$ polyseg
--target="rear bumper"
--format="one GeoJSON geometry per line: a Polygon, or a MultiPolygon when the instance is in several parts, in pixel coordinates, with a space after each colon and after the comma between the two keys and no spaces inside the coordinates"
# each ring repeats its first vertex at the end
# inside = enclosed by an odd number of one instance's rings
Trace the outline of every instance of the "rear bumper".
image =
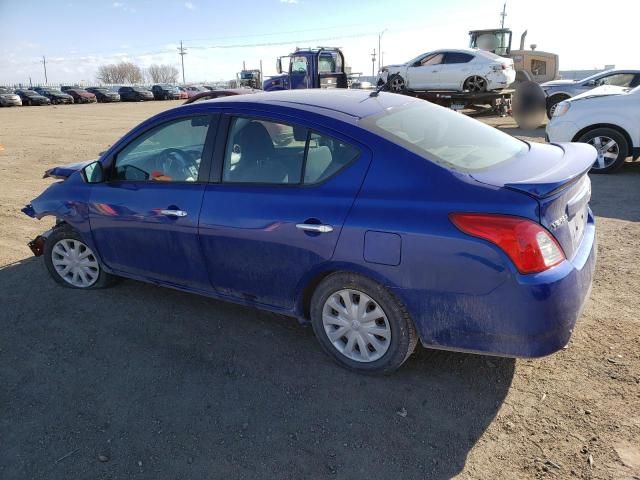
{"type": "Polygon", "coordinates": [[[591,213],[581,246],[572,259],[540,274],[528,275],[514,275],[511,280],[502,284],[485,295],[468,295],[452,293],[425,292],[420,290],[394,289],[395,293],[405,302],[414,320],[424,347],[514,357],[540,357],[556,352],[567,344],[590,293],[596,260],[596,236],[594,219],[591,213]]]}
{"type": "Polygon", "coordinates": [[[510,85],[515,82],[516,72],[512,69],[492,72],[487,75],[487,89],[489,91],[507,88],[510,85]]]}

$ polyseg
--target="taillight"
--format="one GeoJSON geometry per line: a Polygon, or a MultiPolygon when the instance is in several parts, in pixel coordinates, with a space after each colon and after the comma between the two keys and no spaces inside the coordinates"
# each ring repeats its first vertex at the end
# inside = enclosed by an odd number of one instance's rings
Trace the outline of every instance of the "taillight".
{"type": "Polygon", "coordinates": [[[493,214],[453,213],[449,217],[456,227],[466,234],[486,240],[500,247],[510,258],[520,273],[526,274],[542,272],[562,262],[565,258],[563,251],[554,237],[544,228],[540,224],[524,218],[512,216],[493,214]]]}

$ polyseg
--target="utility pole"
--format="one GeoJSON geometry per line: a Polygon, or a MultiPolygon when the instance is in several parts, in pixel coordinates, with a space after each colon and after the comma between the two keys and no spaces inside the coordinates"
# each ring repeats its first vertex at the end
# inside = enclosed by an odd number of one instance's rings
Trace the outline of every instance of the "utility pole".
{"type": "Polygon", "coordinates": [[[43,63],[44,68],[45,84],[48,84],[47,72],[46,67],[46,59],[44,55],[42,58],[43,59],[41,63],[43,63]]]}
{"type": "Polygon", "coordinates": [[[181,57],[182,70],[183,84],[183,86],[186,82],[185,83],[184,63],[184,55],[187,55],[186,51],[187,49],[183,47],[183,43],[181,39],[180,43],[180,47],[178,47],[178,52],[181,57]]]}
{"type": "Polygon", "coordinates": [[[378,34],[378,50],[379,56],[378,65],[378,69],[379,71],[382,66],[382,54],[381,43],[381,39],[383,35],[387,30],[388,29],[384,29],[383,31],[378,34]]]}
{"type": "Polygon", "coordinates": [[[501,28],[504,28],[505,18],[507,16],[506,9],[506,1],[503,6],[503,9],[501,13],[500,12],[501,22],[501,28]]]}
{"type": "Polygon", "coordinates": [[[376,52],[375,47],[371,55],[372,61],[372,76],[375,77],[375,68],[376,56],[376,52]]]}

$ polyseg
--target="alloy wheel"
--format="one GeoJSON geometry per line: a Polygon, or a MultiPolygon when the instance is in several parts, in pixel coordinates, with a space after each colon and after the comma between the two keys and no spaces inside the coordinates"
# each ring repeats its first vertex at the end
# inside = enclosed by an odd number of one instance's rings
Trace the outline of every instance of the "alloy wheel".
{"type": "Polygon", "coordinates": [[[354,361],[368,363],[380,359],[389,349],[391,342],[391,330],[389,321],[385,313],[378,303],[365,293],[352,289],[342,289],[330,295],[323,306],[322,321],[325,333],[333,346],[340,354],[354,361]]]}
{"type": "Polygon", "coordinates": [[[53,247],[51,253],[51,258],[53,266],[60,277],[66,282],[75,287],[82,288],[87,288],[93,285],[98,279],[100,272],[100,267],[96,257],[90,248],[80,241],[73,239],[61,239],[53,247]]]}
{"type": "Polygon", "coordinates": [[[618,157],[620,152],[619,146],[617,142],[609,137],[605,136],[596,136],[588,141],[587,143],[595,147],[597,151],[597,157],[592,168],[596,170],[602,169],[607,167],[614,163],[618,157]]]}
{"type": "Polygon", "coordinates": [[[403,91],[405,87],[405,83],[403,78],[399,76],[396,76],[390,80],[390,90],[393,92],[401,92],[403,91]]]}
{"type": "Polygon", "coordinates": [[[479,76],[473,76],[464,81],[463,89],[470,92],[482,92],[486,90],[487,83],[485,79],[479,76]]]}

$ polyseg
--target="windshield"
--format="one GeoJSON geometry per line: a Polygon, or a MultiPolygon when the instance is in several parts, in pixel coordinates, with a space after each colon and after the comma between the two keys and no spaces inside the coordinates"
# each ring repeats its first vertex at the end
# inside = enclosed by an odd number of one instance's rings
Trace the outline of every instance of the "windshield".
{"type": "Polygon", "coordinates": [[[146,92],[149,90],[139,87],[135,87],[134,86],[133,91],[140,92],[146,92]]]}
{"type": "Polygon", "coordinates": [[[365,118],[362,123],[364,127],[397,144],[427,159],[455,169],[470,171],[485,169],[527,153],[529,149],[528,144],[483,123],[456,112],[425,102],[413,102],[408,105],[390,108],[380,114],[365,118]]]}

